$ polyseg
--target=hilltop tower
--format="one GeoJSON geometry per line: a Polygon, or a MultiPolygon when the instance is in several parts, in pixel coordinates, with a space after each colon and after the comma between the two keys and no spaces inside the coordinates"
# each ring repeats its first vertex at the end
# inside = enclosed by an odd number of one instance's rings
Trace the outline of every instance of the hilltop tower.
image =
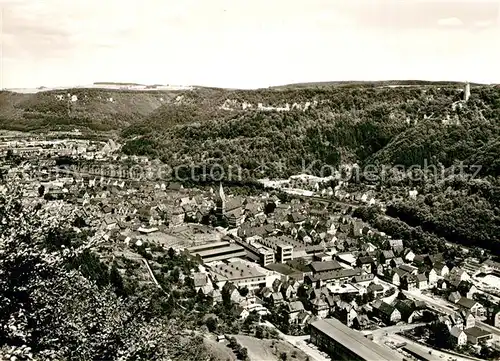
{"type": "Polygon", "coordinates": [[[470,97],[471,94],[470,89],[470,83],[468,82],[466,82],[464,88],[464,94],[463,101],[466,102],[467,102],[470,97]]]}
{"type": "Polygon", "coordinates": [[[225,214],[226,203],[226,199],[224,191],[222,186],[222,182],[220,182],[220,185],[219,190],[216,194],[216,202],[215,200],[216,206],[216,215],[219,220],[222,220],[225,214]]]}

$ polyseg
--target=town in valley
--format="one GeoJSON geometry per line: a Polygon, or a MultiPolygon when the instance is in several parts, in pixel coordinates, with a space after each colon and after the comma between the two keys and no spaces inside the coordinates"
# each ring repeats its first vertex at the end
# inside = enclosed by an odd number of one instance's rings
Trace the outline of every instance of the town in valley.
{"type": "MultiPolygon", "coordinates": [[[[122,145],[110,139],[85,139],[79,132],[35,134],[4,131],[0,135],[2,195],[19,192],[24,207],[37,207],[47,220],[62,218],[72,219],[74,232],[89,234],[89,250],[99,257],[96,262],[115,268],[123,279],[120,290],[124,295],[142,287],[153,287],[163,295],[169,314],[183,313],[197,325],[196,331],[226,359],[271,360],[457,360],[492,359],[500,355],[500,264],[489,251],[447,243],[443,247],[423,249],[396,235],[389,235],[362,219],[360,209],[375,208],[384,209],[391,200],[381,196],[377,188],[301,173],[282,180],[261,180],[250,188],[222,180],[193,184],[157,176],[161,162],[146,156],[126,155],[121,151],[122,145]],[[150,171],[134,177],[138,169],[150,171]],[[129,171],[113,173],[118,166],[129,171]]],[[[23,350],[13,347],[7,355],[11,360],[24,358],[23,350]]],[[[415,191],[407,189],[400,196],[410,200],[418,197],[415,191]]]]}

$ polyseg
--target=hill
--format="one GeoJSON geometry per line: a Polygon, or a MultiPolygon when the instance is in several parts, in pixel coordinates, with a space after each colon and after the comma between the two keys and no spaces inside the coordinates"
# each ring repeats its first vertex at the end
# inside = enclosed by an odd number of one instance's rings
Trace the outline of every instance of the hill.
{"type": "Polygon", "coordinates": [[[120,90],[75,88],[41,91],[34,93],[21,93],[4,91],[0,92],[0,128],[4,129],[26,131],[51,130],[71,130],[76,127],[83,130],[100,131],[120,130],[129,125],[146,117],[163,104],[169,102],[177,96],[176,91],[134,91],[120,90]]]}
{"type": "Polygon", "coordinates": [[[313,169],[319,174],[322,165],[337,166],[344,163],[410,165],[441,162],[449,167],[455,160],[467,160],[494,138],[500,136],[500,88],[489,86],[475,86],[471,97],[467,103],[460,102],[463,96],[462,86],[422,85],[424,86],[394,87],[341,86],[246,90],[199,89],[184,94],[176,101],[163,105],[144,118],[123,131],[122,135],[130,140],[124,150],[131,154],[148,154],[160,157],[174,166],[185,162],[197,164],[216,163],[241,167],[249,172],[265,161],[269,169],[267,176],[281,176],[299,172],[304,161],[310,163],[317,162],[319,167],[313,169]],[[285,162],[287,172],[277,172],[277,165],[285,162]],[[142,143],[151,144],[150,148],[142,147],[142,143]]]}
{"type": "Polygon", "coordinates": [[[464,103],[462,87],[454,85],[421,85],[404,87],[338,86],[268,89],[249,91],[200,89],[184,95],[181,101],[163,105],[147,117],[125,130],[122,134],[128,140],[123,148],[126,153],[158,157],[171,166],[189,165],[189,169],[179,168],[178,176],[203,180],[214,163],[223,167],[222,175],[227,177],[231,169],[238,167],[244,180],[266,177],[282,177],[305,172],[328,177],[331,167],[357,163],[364,169],[369,166],[379,170],[388,167],[396,171],[389,177],[374,183],[362,176],[359,182],[374,185],[388,200],[399,194],[402,200],[389,201],[388,219],[381,215],[375,225],[387,233],[418,243],[425,234],[434,234],[450,242],[489,249],[498,254],[498,233],[500,229],[500,189],[498,160],[500,156],[500,88],[492,86],[473,86],[471,98],[464,103]],[[480,172],[475,177],[484,177],[478,186],[472,177],[455,180],[453,175],[461,161],[465,163],[465,173],[474,172],[470,165],[480,165],[480,172]],[[453,176],[447,181],[425,170],[425,166],[445,167],[445,174],[453,176]],[[416,168],[424,169],[425,178],[420,179],[409,177],[407,171],[416,168]],[[408,199],[409,189],[416,189],[419,195],[417,200],[408,199]],[[390,220],[399,218],[400,224],[390,220]]]}

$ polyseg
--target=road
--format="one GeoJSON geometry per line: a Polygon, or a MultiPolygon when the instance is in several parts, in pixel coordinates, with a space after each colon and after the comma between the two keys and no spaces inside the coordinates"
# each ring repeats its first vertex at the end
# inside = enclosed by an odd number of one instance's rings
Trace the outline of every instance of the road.
{"type": "Polygon", "coordinates": [[[373,341],[377,343],[381,343],[381,339],[387,334],[393,334],[398,332],[407,331],[420,326],[424,326],[427,324],[425,323],[414,323],[416,324],[411,324],[396,326],[390,326],[381,328],[371,331],[363,331],[361,332],[365,335],[372,335],[373,337],[373,341]]]}
{"type": "MultiPolygon", "coordinates": [[[[408,298],[413,299],[424,301],[432,309],[438,311],[445,314],[451,315],[457,312],[458,308],[449,302],[443,299],[439,298],[433,298],[423,294],[416,292],[402,291],[408,298]]],[[[481,321],[476,320],[476,325],[481,328],[497,336],[500,336],[500,329],[492,326],[481,321]]]]}
{"type": "Polygon", "coordinates": [[[383,336],[381,340],[383,342],[399,344],[405,342],[420,350],[424,353],[436,359],[440,359],[446,361],[450,358],[459,361],[469,361],[477,359],[470,358],[463,356],[459,356],[446,352],[437,350],[421,345],[418,343],[399,335],[394,334],[387,336],[383,336]],[[430,350],[433,354],[428,354],[430,350]]]}

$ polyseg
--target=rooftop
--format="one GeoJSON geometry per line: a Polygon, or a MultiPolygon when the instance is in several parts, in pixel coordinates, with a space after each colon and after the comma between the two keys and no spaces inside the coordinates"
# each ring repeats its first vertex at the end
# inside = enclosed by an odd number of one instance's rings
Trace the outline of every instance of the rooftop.
{"type": "Polygon", "coordinates": [[[342,267],[339,263],[338,261],[327,261],[323,262],[313,262],[309,265],[314,273],[319,272],[323,272],[342,269],[342,267]]]}
{"type": "Polygon", "coordinates": [[[255,268],[238,261],[234,262],[227,264],[222,263],[217,265],[213,268],[213,271],[225,277],[229,280],[243,279],[247,278],[260,277],[265,277],[265,275],[260,272],[255,268]]]}
{"type": "Polygon", "coordinates": [[[366,338],[360,333],[348,327],[336,319],[325,319],[317,321],[311,324],[312,327],[322,332],[346,347],[365,360],[376,361],[386,361],[403,360],[397,353],[394,353],[385,347],[377,344],[366,338]]]}
{"type": "Polygon", "coordinates": [[[476,326],[474,327],[468,328],[463,331],[468,335],[470,335],[477,338],[484,337],[491,335],[491,333],[484,330],[476,326]]]}

